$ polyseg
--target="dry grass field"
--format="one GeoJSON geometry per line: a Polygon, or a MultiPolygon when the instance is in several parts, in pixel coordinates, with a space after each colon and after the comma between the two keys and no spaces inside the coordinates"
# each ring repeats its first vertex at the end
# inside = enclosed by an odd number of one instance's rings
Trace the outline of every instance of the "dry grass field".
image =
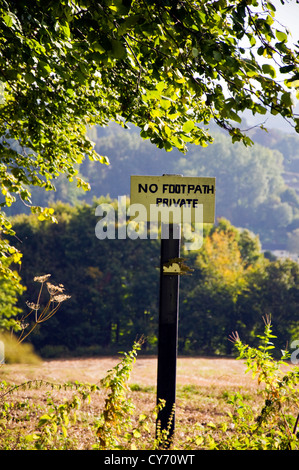
{"type": "MultiPolygon", "coordinates": [[[[96,384],[106,375],[107,371],[116,365],[123,358],[121,356],[97,358],[54,360],[43,361],[39,364],[4,364],[0,370],[0,378],[10,382],[19,383],[29,380],[39,379],[60,382],[75,381],[92,383],[96,384]]],[[[177,383],[178,387],[182,387],[190,385],[204,387],[218,388],[225,387],[250,387],[253,385],[250,377],[245,372],[246,367],[242,362],[234,359],[179,357],[177,361],[177,383]]],[[[130,384],[138,384],[142,387],[156,387],[156,381],[157,361],[156,357],[139,356],[136,361],[130,379],[130,384]]]]}
{"type": "MultiPolygon", "coordinates": [[[[177,363],[176,435],[179,440],[186,440],[187,436],[195,435],[197,425],[229,421],[227,412],[231,410],[228,400],[230,394],[240,391],[254,408],[257,404],[256,384],[249,375],[245,373],[245,365],[240,361],[232,359],[179,357],[177,363]]],[[[121,361],[121,357],[113,357],[44,361],[37,365],[15,364],[4,364],[0,369],[0,382],[4,380],[8,383],[18,385],[31,380],[42,380],[57,384],[63,384],[67,382],[79,382],[99,385],[101,380],[107,375],[107,371],[121,361]]],[[[153,416],[153,412],[156,402],[156,381],[157,361],[156,357],[147,357],[139,356],[135,364],[129,382],[128,396],[132,401],[135,407],[134,418],[138,423],[139,414],[146,414],[152,417],[151,421],[152,433],[155,433],[155,422],[153,416]]],[[[5,400],[13,399],[14,403],[20,403],[24,408],[23,416],[26,411],[26,403],[28,403],[27,409],[28,419],[14,420],[14,440],[18,433],[30,433],[35,432],[38,417],[45,413],[47,402],[49,398],[49,389],[45,386],[29,388],[19,389],[13,393],[5,396],[5,400]],[[34,405],[35,412],[31,413],[34,405]]],[[[76,449],[90,449],[94,441],[94,430],[89,425],[102,411],[107,391],[103,390],[93,396],[90,404],[84,404],[81,411],[80,420],[70,430],[72,440],[75,444],[76,449]]],[[[51,391],[51,399],[57,404],[63,403],[75,393],[71,390],[58,389],[51,391]]]]}

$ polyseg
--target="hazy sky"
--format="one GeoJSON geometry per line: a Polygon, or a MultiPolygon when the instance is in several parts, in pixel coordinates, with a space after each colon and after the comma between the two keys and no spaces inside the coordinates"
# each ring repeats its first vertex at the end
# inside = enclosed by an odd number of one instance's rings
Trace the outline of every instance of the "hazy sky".
{"type": "MultiPolygon", "coordinates": [[[[295,43],[299,41],[299,3],[296,2],[296,0],[285,0],[285,4],[283,6],[280,0],[269,0],[276,8],[276,12],[275,16],[276,20],[280,22],[284,26],[288,28],[292,34],[292,42],[295,43]]],[[[289,133],[295,132],[294,131],[291,126],[282,118],[278,116],[273,116],[268,114],[266,115],[267,119],[265,126],[271,128],[277,128],[289,133]]],[[[254,124],[258,123],[263,122],[265,117],[259,116],[254,117],[249,113],[245,112],[244,114],[249,124],[254,124]]],[[[298,110],[299,105],[296,105],[296,112],[298,110]]]]}
{"type": "Polygon", "coordinates": [[[282,5],[280,0],[270,0],[272,4],[276,7],[276,19],[285,26],[289,28],[292,33],[293,38],[295,42],[299,40],[299,29],[298,25],[299,7],[299,3],[296,2],[296,0],[285,0],[285,4],[282,5]]]}

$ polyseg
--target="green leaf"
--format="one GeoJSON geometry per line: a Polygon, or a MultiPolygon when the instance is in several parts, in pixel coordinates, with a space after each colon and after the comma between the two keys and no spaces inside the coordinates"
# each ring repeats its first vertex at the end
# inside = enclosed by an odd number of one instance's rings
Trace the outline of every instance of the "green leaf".
{"type": "Polygon", "coordinates": [[[269,74],[272,78],[275,78],[276,76],[276,71],[275,69],[272,65],[268,64],[263,64],[262,67],[262,69],[265,74],[269,74]]]}
{"type": "Polygon", "coordinates": [[[278,38],[278,41],[282,42],[286,42],[288,39],[288,35],[284,32],[278,30],[277,29],[275,33],[277,40],[278,38]]]}
{"type": "Polygon", "coordinates": [[[32,442],[37,440],[41,438],[41,436],[37,434],[34,433],[34,434],[27,435],[25,438],[25,441],[28,442],[32,442]]]}
{"type": "Polygon", "coordinates": [[[127,52],[125,46],[118,40],[113,40],[111,41],[112,45],[112,53],[114,58],[118,59],[122,59],[126,57],[127,52]]]}
{"type": "Polygon", "coordinates": [[[214,50],[213,52],[213,56],[216,61],[219,62],[222,60],[222,56],[221,52],[214,50]]]}
{"type": "Polygon", "coordinates": [[[267,6],[272,12],[276,12],[276,8],[271,2],[267,2],[267,6]]]}
{"type": "Polygon", "coordinates": [[[141,434],[139,430],[137,429],[136,428],[133,432],[133,436],[138,439],[139,438],[141,437],[141,434]]]}
{"type": "Polygon", "coordinates": [[[89,191],[91,189],[89,183],[85,182],[82,178],[76,176],[77,182],[77,186],[78,188],[82,188],[86,191],[89,191]]]}
{"type": "Polygon", "coordinates": [[[65,426],[63,425],[61,425],[61,429],[63,434],[63,437],[66,438],[67,436],[67,430],[65,426]]]}
{"type": "Polygon", "coordinates": [[[292,93],[286,92],[284,93],[283,93],[281,97],[281,101],[284,105],[288,107],[293,105],[292,96],[291,98],[291,94],[292,93]]]}
{"type": "Polygon", "coordinates": [[[280,73],[288,73],[294,70],[296,67],[293,63],[292,65],[284,66],[279,69],[280,71],[280,73]]]}
{"type": "Polygon", "coordinates": [[[161,81],[162,82],[157,83],[156,85],[156,89],[160,92],[162,92],[165,88],[166,87],[165,83],[161,81]]]}
{"type": "Polygon", "coordinates": [[[3,20],[7,26],[7,27],[11,28],[14,26],[19,30],[21,31],[21,26],[19,21],[16,15],[15,15],[10,11],[9,11],[2,16],[3,20]]]}
{"type": "Polygon", "coordinates": [[[93,50],[102,54],[103,52],[104,54],[106,50],[105,49],[98,41],[96,41],[92,44],[92,48],[93,50]]]}
{"type": "MultiPolygon", "coordinates": [[[[229,119],[231,119],[239,123],[243,122],[242,121],[238,114],[233,110],[231,109],[226,108],[226,113],[229,119]]],[[[238,137],[238,141],[240,137],[240,135],[239,134],[238,137]]],[[[234,137],[236,138],[237,136],[235,135],[234,137]]]]}
{"type": "Polygon", "coordinates": [[[5,15],[4,14],[3,19],[6,25],[7,25],[10,29],[13,24],[14,24],[14,20],[13,17],[11,13],[9,13],[5,15]]]}
{"type": "Polygon", "coordinates": [[[109,2],[107,2],[109,7],[112,11],[121,15],[125,15],[128,14],[129,11],[131,6],[132,0],[109,0],[109,2]]]}
{"type": "Polygon", "coordinates": [[[183,127],[183,131],[186,133],[190,133],[193,129],[195,126],[194,122],[192,121],[188,121],[184,123],[183,127]]]}
{"type": "Polygon", "coordinates": [[[26,73],[25,75],[25,79],[28,84],[31,85],[35,80],[35,76],[31,73],[26,73]]]}
{"type": "Polygon", "coordinates": [[[66,21],[65,23],[61,25],[61,27],[65,35],[65,36],[69,38],[71,34],[69,25],[66,21]]]}
{"type": "Polygon", "coordinates": [[[199,52],[197,48],[193,47],[191,53],[192,51],[192,56],[195,58],[197,58],[199,54],[199,52]]]}
{"type": "Polygon", "coordinates": [[[52,416],[48,415],[49,414],[45,414],[43,415],[39,418],[38,427],[40,427],[46,424],[47,424],[52,421],[52,416]]]}

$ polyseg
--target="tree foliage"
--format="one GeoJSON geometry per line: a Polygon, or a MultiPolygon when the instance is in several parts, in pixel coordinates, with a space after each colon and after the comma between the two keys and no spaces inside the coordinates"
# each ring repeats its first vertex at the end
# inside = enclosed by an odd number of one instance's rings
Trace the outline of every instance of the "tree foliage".
{"type": "MultiPolygon", "coordinates": [[[[1,44],[0,65],[3,94],[0,107],[1,190],[4,197],[3,205],[11,205],[17,196],[30,205],[30,186],[40,186],[47,190],[53,189],[55,178],[64,173],[69,179],[76,178],[78,186],[88,189],[88,185],[76,173],[76,165],[86,157],[108,164],[107,158],[97,153],[86,135],[86,128],[94,124],[105,125],[112,120],[122,125],[131,122],[140,127],[142,138],[148,138],[159,147],[169,150],[175,147],[184,152],[188,141],[202,146],[212,141],[205,127],[212,119],[229,132],[234,142],[240,140],[249,145],[250,139],[239,130],[240,112],[250,110],[253,114],[271,112],[291,120],[295,128],[299,130],[299,122],[292,109],[292,89],[298,89],[298,54],[288,46],[288,33],[275,21],[275,8],[272,3],[264,0],[171,1],[165,0],[114,0],[92,1],[24,0],[19,2],[5,1],[0,2],[0,40],[1,44]]],[[[32,206],[41,218],[54,218],[51,209],[32,206]]]]}
{"type": "MultiPolygon", "coordinates": [[[[95,237],[96,216],[95,209],[97,203],[109,200],[102,198],[92,206],[82,204],[76,207],[58,203],[55,207],[59,224],[52,224],[49,220],[39,225],[33,215],[18,215],[13,221],[23,252],[21,273],[26,292],[20,300],[18,307],[28,312],[26,301],[35,301],[37,292],[34,276],[51,272],[54,284],[62,283],[71,298],[64,302],[58,312],[45,323],[37,326],[28,338],[43,357],[58,355],[79,355],[113,353],[129,346],[135,338],[144,335],[146,340],[142,348],[151,353],[156,352],[158,328],[159,282],[159,240],[108,239],[100,240],[95,237]]],[[[205,227],[203,247],[197,252],[182,251],[185,264],[193,270],[191,275],[180,276],[179,352],[190,354],[231,354],[231,343],[225,339],[236,328],[246,341],[252,341],[264,313],[273,313],[273,327],[279,334],[283,346],[297,335],[296,311],[299,293],[298,289],[299,269],[298,264],[290,261],[269,261],[261,254],[259,239],[247,230],[238,230],[226,220],[220,220],[215,227],[205,227]]]]}
{"type": "MultiPolygon", "coordinates": [[[[0,276],[0,331],[11,329],[9,328],[19,329],[19,323],[16,317],[22,313],[22,309],[16,305],[20,297],[26,289],[22,283],[19,273],[13,268],[11,271],[11,276],[0,276]]],[[[5,257],[2,262],[4,266],[4,269],[11,269],[11,264],[13,257],[5,257]]]]}

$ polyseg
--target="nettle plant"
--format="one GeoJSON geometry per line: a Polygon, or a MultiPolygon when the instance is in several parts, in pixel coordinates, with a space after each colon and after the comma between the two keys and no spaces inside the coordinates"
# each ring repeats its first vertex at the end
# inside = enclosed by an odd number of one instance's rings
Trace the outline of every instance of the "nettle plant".
{"type": "Polygon", "coordinates": [[[233,332],[228,339],[233,342],[238,354],[237,360],[244,360],[247,366],[246,373],[251,372],[253,380],[257,380],[257,396],[261,394],[261,400],[256,400],[255,406],[246,401],[246,393],[239,392],[227,395],[227,403],[232,406],[232,411],[228,412],[228,420],[216,424],[211,422],[204,426],[197,424],[198,433],[193,437],[188,437],[184,446],[185,449],[200,448],[214,450],[299,450],[299,436],[298,425],[299,421],[298,400],[299,368],[292,364],[289,360],[291,356],[289,352],[285,350],[281,351],[281,357],[278,361],[273,357],[272,353],[275,348],[273,341],[276,337],[272,332],[271,318],[267,315],[263,318],[265,326],[263,335],[256,335],[260,340],[260,344],[257,348],[251,347],[241,341],[238,332],[233,332]]]}
{"type": "Polygon", "coordinates": [[[90,447],[95,450],[136,450],[144,447],[157,448],[165,438],[161,436],[158,441],[150,433],[150,425],[157,415],[157,406],[150,417],[144,414],[139,415],[137,422],[133,420],[134,405],[128,396],[129,389],[128,382],[139,349],[142,343],[142,339],[134,343],[130,352],[124,353],[121,361],[107,373],[106,377],[102,379],[100,385],[67,382],[63,384],[55,384],[48,381],[38,380],[28,381],[19,385],[9,385],[4,381],[0,382],[0,449],[13,450],[58,450],[77,449],[82,443],[78,442],[78,434],[72,432],[80,426],[80,436],[83,432],[92,434],[90,447]],[[35,389],[44,394],[46,390],[44,406],[35,406],[34,402],[14,400],[14,393],[23,390],[35,389]],[[86,413],[92,400],[97,401],[100,391],[107,391],[103,407],[98,416],[94,416],[91,411],[86,413]],[[59,403],[55,397],[59,390],[65,391],[65,395],[71,392],[71,396],[59,403]],[[30,432],[26,432],[19,424],[31,420],[30,432]],[[86,416],[90,417],[87,423],[86,416]]]}
{"type": "Polygon", "coordinates": [[[272,333],[271,317],[267,315],[263,318],[265,326],[263,335],[258,335],[260,342],[259,348],[253,348],[243,343],[236,331],[228,338],[233,342],[239,354],[238,359],[244,359],[247,366],[246,372],[252,372],[252,378],[256,378],[258,383],[261,387],[260,391],[264,400],[264,404],[258,415],[254,415],[252,408],[244,404],[241,394],[237,394],[231,398],[231,402],[234,407],[234,414],[230,415],[236,427],[234,437],[220,444],[219,448],[225,448],[230,447],[234,448],[259,449],[295,450],[299,449],[299,435],[298,428],[299,416],[298,409],[299,401],[298,396],[299,368],[290,362],[290,353],[286,350],[281,350],[281,360],[275,360],[271,354],[275,347],[272,341],[277,337],[272,333]]]}

